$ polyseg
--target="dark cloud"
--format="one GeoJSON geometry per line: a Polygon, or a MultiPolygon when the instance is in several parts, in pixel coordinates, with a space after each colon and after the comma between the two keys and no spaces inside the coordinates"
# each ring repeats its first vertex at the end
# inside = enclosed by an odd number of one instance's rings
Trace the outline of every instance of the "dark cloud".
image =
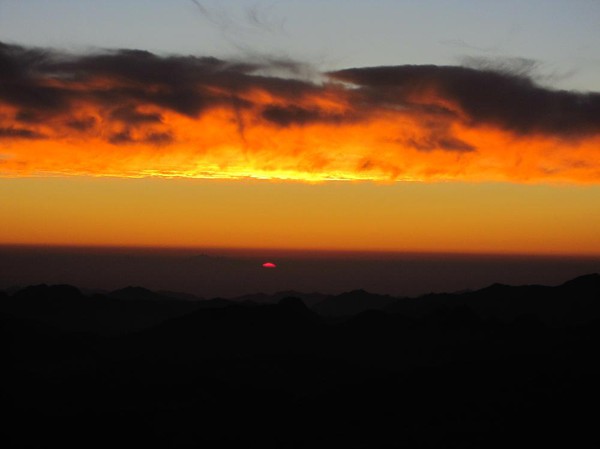
{"type": "Polygon", "coordinates": [[[43,115],[38,112],[33,111],[29,110],[21,110],[16,114],[15,119],[20,122],[25,123],[39,123],[43,121],[43,115]]]}
{"type": "Polygon", "coordinates": [[[67,122],[67,126],[78,131],[84,132],[89,130],[93,128],[96,124],[96,120],[93,116],[80,119],[72,119],[67,122]]]}
{"type": "Polygon", "coordinates": [[[159,146],[161,145],[165,145],[170,143],[174,140],[172,134],[165,132],[158,132],[154,133],[149,133],[144,137],[143,141],[150,144],[159,146]]]}
{"type": "Polygon", "coordinates": [[[262,113],[262,117],[267,120],[280,126],[301,125],[317,122],[341,122],[344,118],[339,115],[330,115],[318,109],[310,109],[294,106],[289,106],[285,107],[281,106],[271,106],[263,109],[262,113]]]}
{"type": "Polygon", "coordinates": [[[111,118],[121,122],[129,124],[152,123],[161,123],[162,119],[160,114],[156,113],[144,113],[137,111],[134,107],[130,106],[115,108],[110,114],[111,118]]]}
{"type": "Polygon", "coordinates": [[[40,139],[44,137],[43,135],[35,131],[24,128],[8,127],[0,127],[0,139],[5,138],[10,138],[33,139],[40,139]]]}
{"type": "Polygon", "coordinates": [[[424,138],[411,138],[402,142],[407,145],[420,151],[425,151],[440,150],[460,152],[467,152],[476,151],[475,147],[453,136],[441,136],[431,135],[424,138]]]}
{"type": "Polygon", "coordinates": [[[127,144],[142,143],[158,146],[169,144],[174,140],[172,134],[165,132],[151,132],[147,133],[142,137],[134,137],[129,129],[124,130],[113,134],[109,137],[109,142],[115,145],[127,144]]]}
{"type": "Polygon", "coordinates": [[[67,63],[58,63],[59,68],[68,70],[75,79],[86,80],[105,78],[111,80],[113,84],[110,88],[97,88],[88,92],[92,97],[107,104],[116,104],[134,101],[140,104],[147,104],[169,109],[190,116],[195,116],[210,106],[228,102],[228,92],[251,84],[248,73],[254,67],[242,64],[232,64],[213,58],[179,57],[161,57],[148,52],[135,50],[122,50],[110,53],[83,57],[67,63]],[[223,94],[215,93],[216,88],[223,94]]]}
{"type": "MultiPolygon", "coordinates": [[[[72,108],[74,101],[84,96],[107,107],[121,106],[130,107],[131,103],[157,106],[190,116],[195,116],[214,105],[231,104],[231,95],[256,88],[293,98],[310,91],[318,90],[317,86],[302,81],[258,75],[270,63],[276,68],[282,65],[289,66],[289,62],[268,62],[254,64],[241,62],[229,62],[210,57],[176,56],[160,56],[141,50],[121,50],[81,56],[4,44],[0,44],[0,100],[22,109],[57,111],[72,108]],[[89,83],[89,87],[83,91],[76,86],[82,83],[89,83]]],[[[138,113],[136,117],[130,113],[128,118],[134,121],[150,119],[138,113]]],[[[125,113],[116,118],[124,118],[125,113]]]]}
{"type": "Polygon", "coordinates": [[[461,66],[475,69],[481,71],[491,71],[519,77],[529,77],[536,78],[540,76],[540,70],[541,66],[540,62],[534,59],[517,57],[495,57],[493,58],[477,56],[465,56],[460,58],[461,66]]]}
{"type": "Polygon", "coordinates": [[[129,130],[125,130],[115,133],[114,133],[108,138],[109,142],[115,145],[117,145],[127,143],[131,143],[135,142],[135,141],[131,135],[131,133],[129,130]]]}
{"type": "Polygon", "coordinates": [[[332,78],[359,86],[357,93],[367,106],[376,107],[387,104],[411,108],[417,97],[434,104],[441,99],[452,101],[466,114],[469,125],[491,124],[521,134],[537,132],[565,136],[600,133],[600,93],[582,93],[548,89],[538,86],[529,78],[523,75],[464,67],[427,65],[419,66],[404,66],[349,69],[330,73],[332,78]],[[433,91],[439,98],[430,98],[433,91]]]}
{"type": "Polygon", "coordinates": [[[0,78],[4,81],[14,80],[18,81],[27,78],[31,78],[35,73],[35,67],[43,65],[44,61],[48,59],[48,51],[40,49],[28,49],[20,46],[4,44],[0,41],[0,78]]]}
{"type": "Polygon", "coordinates": [[[226,61],[209,57],[179,56],[162,56],[139,50],[107,51],[84,55],[10,45],[0,44],[0,104],[10,105],[17,124],[29,124],[22,128],[10,128],[3,121],[4,136],[35,138],[41,136],[26,128],[32,124],[50,122],[55,115],[72,130],[85,131],[94,127],[107,126],[110,143],[125,143],[133,141],[132,136],[147,135],[148,142],[167,143],[175,136],[164,133],[163,114],[169,111],[195,118],[217,107],[230,108],[237,122],[239,135],[244,139],[246,111],[251,110],[264,120],[281,127],[300,126],[318,123],[332,124],[369,118],[373,112],[384,110],[413,115],[424,129],[426,137],[408,137],[405,142],[419,150],[474,151],[473,147],[447,131],[457,121],[466,126],[490,125],[521,134],[541,133],[567,137],[600,133],[600,94],[553,90],[537,85],[527,73],[536,65],[530,60],[509,60],[495,67],[491,63],[471,62],[474,67],[440,66],[433,65],[356,68],[327,73],[332,80],[345,83],[317,83],[288,77],[303,66],[292,61],[258,59],[252,62],[226,61]],[[344,107],[345,113],[327,111],[311,98],[328,97],[336,97],[344,107]],[[99,119],[86,118],[79,109],[82,103],[88,105],[99,119]],[[251,95],[255,92],[266,93],[259,102],[251,95]],[[289,76],[276,76],[284,72],[289,76]]]}
{"type": "Polygon", "coordinates": [[[46,68],[50,61],[59,58],[57,54],[46,50],[38,49],[29,49],[22,47],[0,43],[0,100],[24,109],[47,110],[55,110],[65,108],[67,91],[55,86],[49,86],[44,82],[49,75],[55,75],[48,72],[46,68]]]}
{"type": "Polygon", "coordinates": [[[38,85],[39,80],[30,80],[26,79],[20,80],[2,80],[0,75],[0,99],[7,103],[21,108],[48,111],[56,111],[65,110],[68,106],[68,101],[71,94],[68,90],[57,88],[38,85]]]}
{"type": "Polygon", "coordinates": [[[416,108],[423,117],[419,120],[420,126],[417,132],[408,132],[403,136],[398,138],[398,142],[408,147],[424,152],[438,150],[454,152],[472,152],[477,150],[474,146],[457,137],[453,132],[450,125],[452,121],[457,119],[456,114],[450,114],[443,109],[433,108],[416,108]]]}
{"type": "Polygon", "coordinates": [[[446,137],[438,140],[438,146],[442,149],[452,151],[464,152],[468,152],[475,151],[475,147],[457,138],[453,137],[446,137]]]}

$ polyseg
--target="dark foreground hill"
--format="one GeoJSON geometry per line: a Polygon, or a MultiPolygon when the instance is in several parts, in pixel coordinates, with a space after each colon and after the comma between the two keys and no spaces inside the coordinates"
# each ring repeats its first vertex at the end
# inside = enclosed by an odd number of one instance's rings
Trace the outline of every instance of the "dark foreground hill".
{"type": "Polygon", "coordinates": [[[108,294],[87,296],[71,286],[33,286],[11,295],[0,293],[3,355],[1,403],[5,417],[2,426],[7,447],[144,447],[379,448],[404,447],[441,448],[542,447],[550,444],[582,448],[600,445],[597,429],[600,388],[597,350],[600,344],[600,275],[587,275],[557,287],[496,285],[476,292],[428,296],[417,299],[377,298],[369,308],[369,293],[360,291],[316,301],[312,294],[312,311],[298,298],[283,298],[272,304],[264,295],[260,304],[247,296],[238,302],[225,300],[195,301],[138,289],[126,289],[108,294]]]}

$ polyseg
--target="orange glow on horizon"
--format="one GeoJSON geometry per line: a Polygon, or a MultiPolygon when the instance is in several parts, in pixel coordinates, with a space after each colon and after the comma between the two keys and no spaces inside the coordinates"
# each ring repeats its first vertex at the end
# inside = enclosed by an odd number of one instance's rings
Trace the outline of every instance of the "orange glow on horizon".
{"type": "Polygon", "coordinates": [[[197,248],[260,248],[310,250],[456,253],[548,254],[600,255],[599,209],[600,186],[544,185],[523,185],[512,183],[424,183],[408,182],[388,184],[344,182],[305,183],[243,180],[239,181],[147,178],[137,179],[70,177],[0,179],[2,202],[2,219],[0,223],[0,244],[197,248]]]}

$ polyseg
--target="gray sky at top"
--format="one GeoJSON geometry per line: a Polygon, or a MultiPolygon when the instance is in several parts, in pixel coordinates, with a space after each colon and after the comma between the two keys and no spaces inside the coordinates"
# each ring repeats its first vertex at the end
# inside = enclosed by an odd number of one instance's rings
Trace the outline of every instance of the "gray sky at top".
{"type": "Polygon", "coordinates": [[[496,65],[515,65],[531,70],[540,82],[556,88],[600,91],[600,0],[270,0],[0,0],[0,41],[7,43],[51,47],[76,51],[88,51],[101,48],[135,48],[161,53],[188,54],[226,58],[288,58],[308,63],[320,70],[365,66],[416,64],[459,64],[476,61],[496,65]]]}

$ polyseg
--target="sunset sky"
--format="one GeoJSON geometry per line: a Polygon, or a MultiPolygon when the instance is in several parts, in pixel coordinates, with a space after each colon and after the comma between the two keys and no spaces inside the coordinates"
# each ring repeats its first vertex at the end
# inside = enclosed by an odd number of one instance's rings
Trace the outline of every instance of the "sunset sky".
{"type": "Polygon", "coordinates": [[[75,1],[0,0],[0,244],[322,249],[351,250],[600,255],[600,2],[590,0],[546,1],[207,1],[75,1]]]}

